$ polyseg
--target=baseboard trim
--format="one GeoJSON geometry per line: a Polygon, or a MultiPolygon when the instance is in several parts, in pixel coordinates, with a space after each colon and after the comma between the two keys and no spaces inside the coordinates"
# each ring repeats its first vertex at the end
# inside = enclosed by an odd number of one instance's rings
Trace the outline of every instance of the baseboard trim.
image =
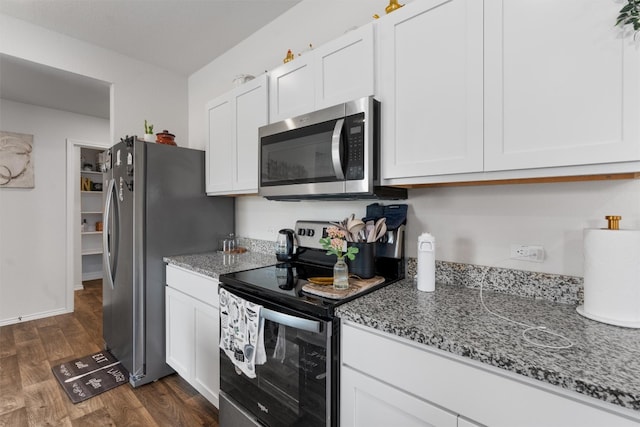
{"type": "Polygon", "coordinates": [[[71,313],[73,310],[61,309],[44,312],[31,314],[30,315],[20,316],[15,317],[6,319],[0,319],[0,326],[5,326],[39,319],[63,314],[71,313]]]}

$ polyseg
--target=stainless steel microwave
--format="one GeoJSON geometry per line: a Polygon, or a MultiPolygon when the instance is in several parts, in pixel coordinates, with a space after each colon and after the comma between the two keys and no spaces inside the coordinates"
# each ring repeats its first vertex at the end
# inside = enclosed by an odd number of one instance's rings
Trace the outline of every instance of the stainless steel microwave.
{"type": "Polygon", "coordinates": [[[259,151],[260,155],[259,194],[271,200],[336,199],[406,199],[406,189],[379,186],[380,150],[380,102],[370,96],[263,126],[259,130],[259,151]]]}

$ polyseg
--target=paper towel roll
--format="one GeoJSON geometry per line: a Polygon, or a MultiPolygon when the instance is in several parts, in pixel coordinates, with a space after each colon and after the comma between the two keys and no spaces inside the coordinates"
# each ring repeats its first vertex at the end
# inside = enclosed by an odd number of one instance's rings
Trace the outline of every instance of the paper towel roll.
{"type": "Polygon", "coordinates": [[[585,229],[583,234],[584,240],[584,306],[578,307],[578,312],[586,317],[606,323],[627,327],[640,328],[640,230],[585,229]]]}

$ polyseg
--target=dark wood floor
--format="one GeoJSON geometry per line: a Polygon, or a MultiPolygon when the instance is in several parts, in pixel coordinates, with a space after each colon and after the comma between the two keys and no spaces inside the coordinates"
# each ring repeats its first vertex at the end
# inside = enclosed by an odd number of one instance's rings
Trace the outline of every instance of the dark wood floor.
{"type": "Polygon", "coordinates": [[[160,380],[134,389],[127,383],[76,405],[71,402],[53,376],[51,366],[102,350],[102,300],[101,281],[84,282],[86,289],[75,292],[75,313],[67,314],[0,327],[0,427],[45,426],[211,426],[218,427],[217,409],[175,373],[160,380]]]}

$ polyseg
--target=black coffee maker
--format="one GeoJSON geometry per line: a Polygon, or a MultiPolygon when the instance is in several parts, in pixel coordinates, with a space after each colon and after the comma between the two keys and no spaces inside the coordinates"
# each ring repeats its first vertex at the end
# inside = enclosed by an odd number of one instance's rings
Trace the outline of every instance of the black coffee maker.
{"type": "Polygon", "coordinates": [[[297,253],[298,245],[296,235],[294,230],[290,229],[281,229],[278,234],[276,244],[276,256],[277,260],[281,262],[285,262],[295,260],[297,253]]]}

